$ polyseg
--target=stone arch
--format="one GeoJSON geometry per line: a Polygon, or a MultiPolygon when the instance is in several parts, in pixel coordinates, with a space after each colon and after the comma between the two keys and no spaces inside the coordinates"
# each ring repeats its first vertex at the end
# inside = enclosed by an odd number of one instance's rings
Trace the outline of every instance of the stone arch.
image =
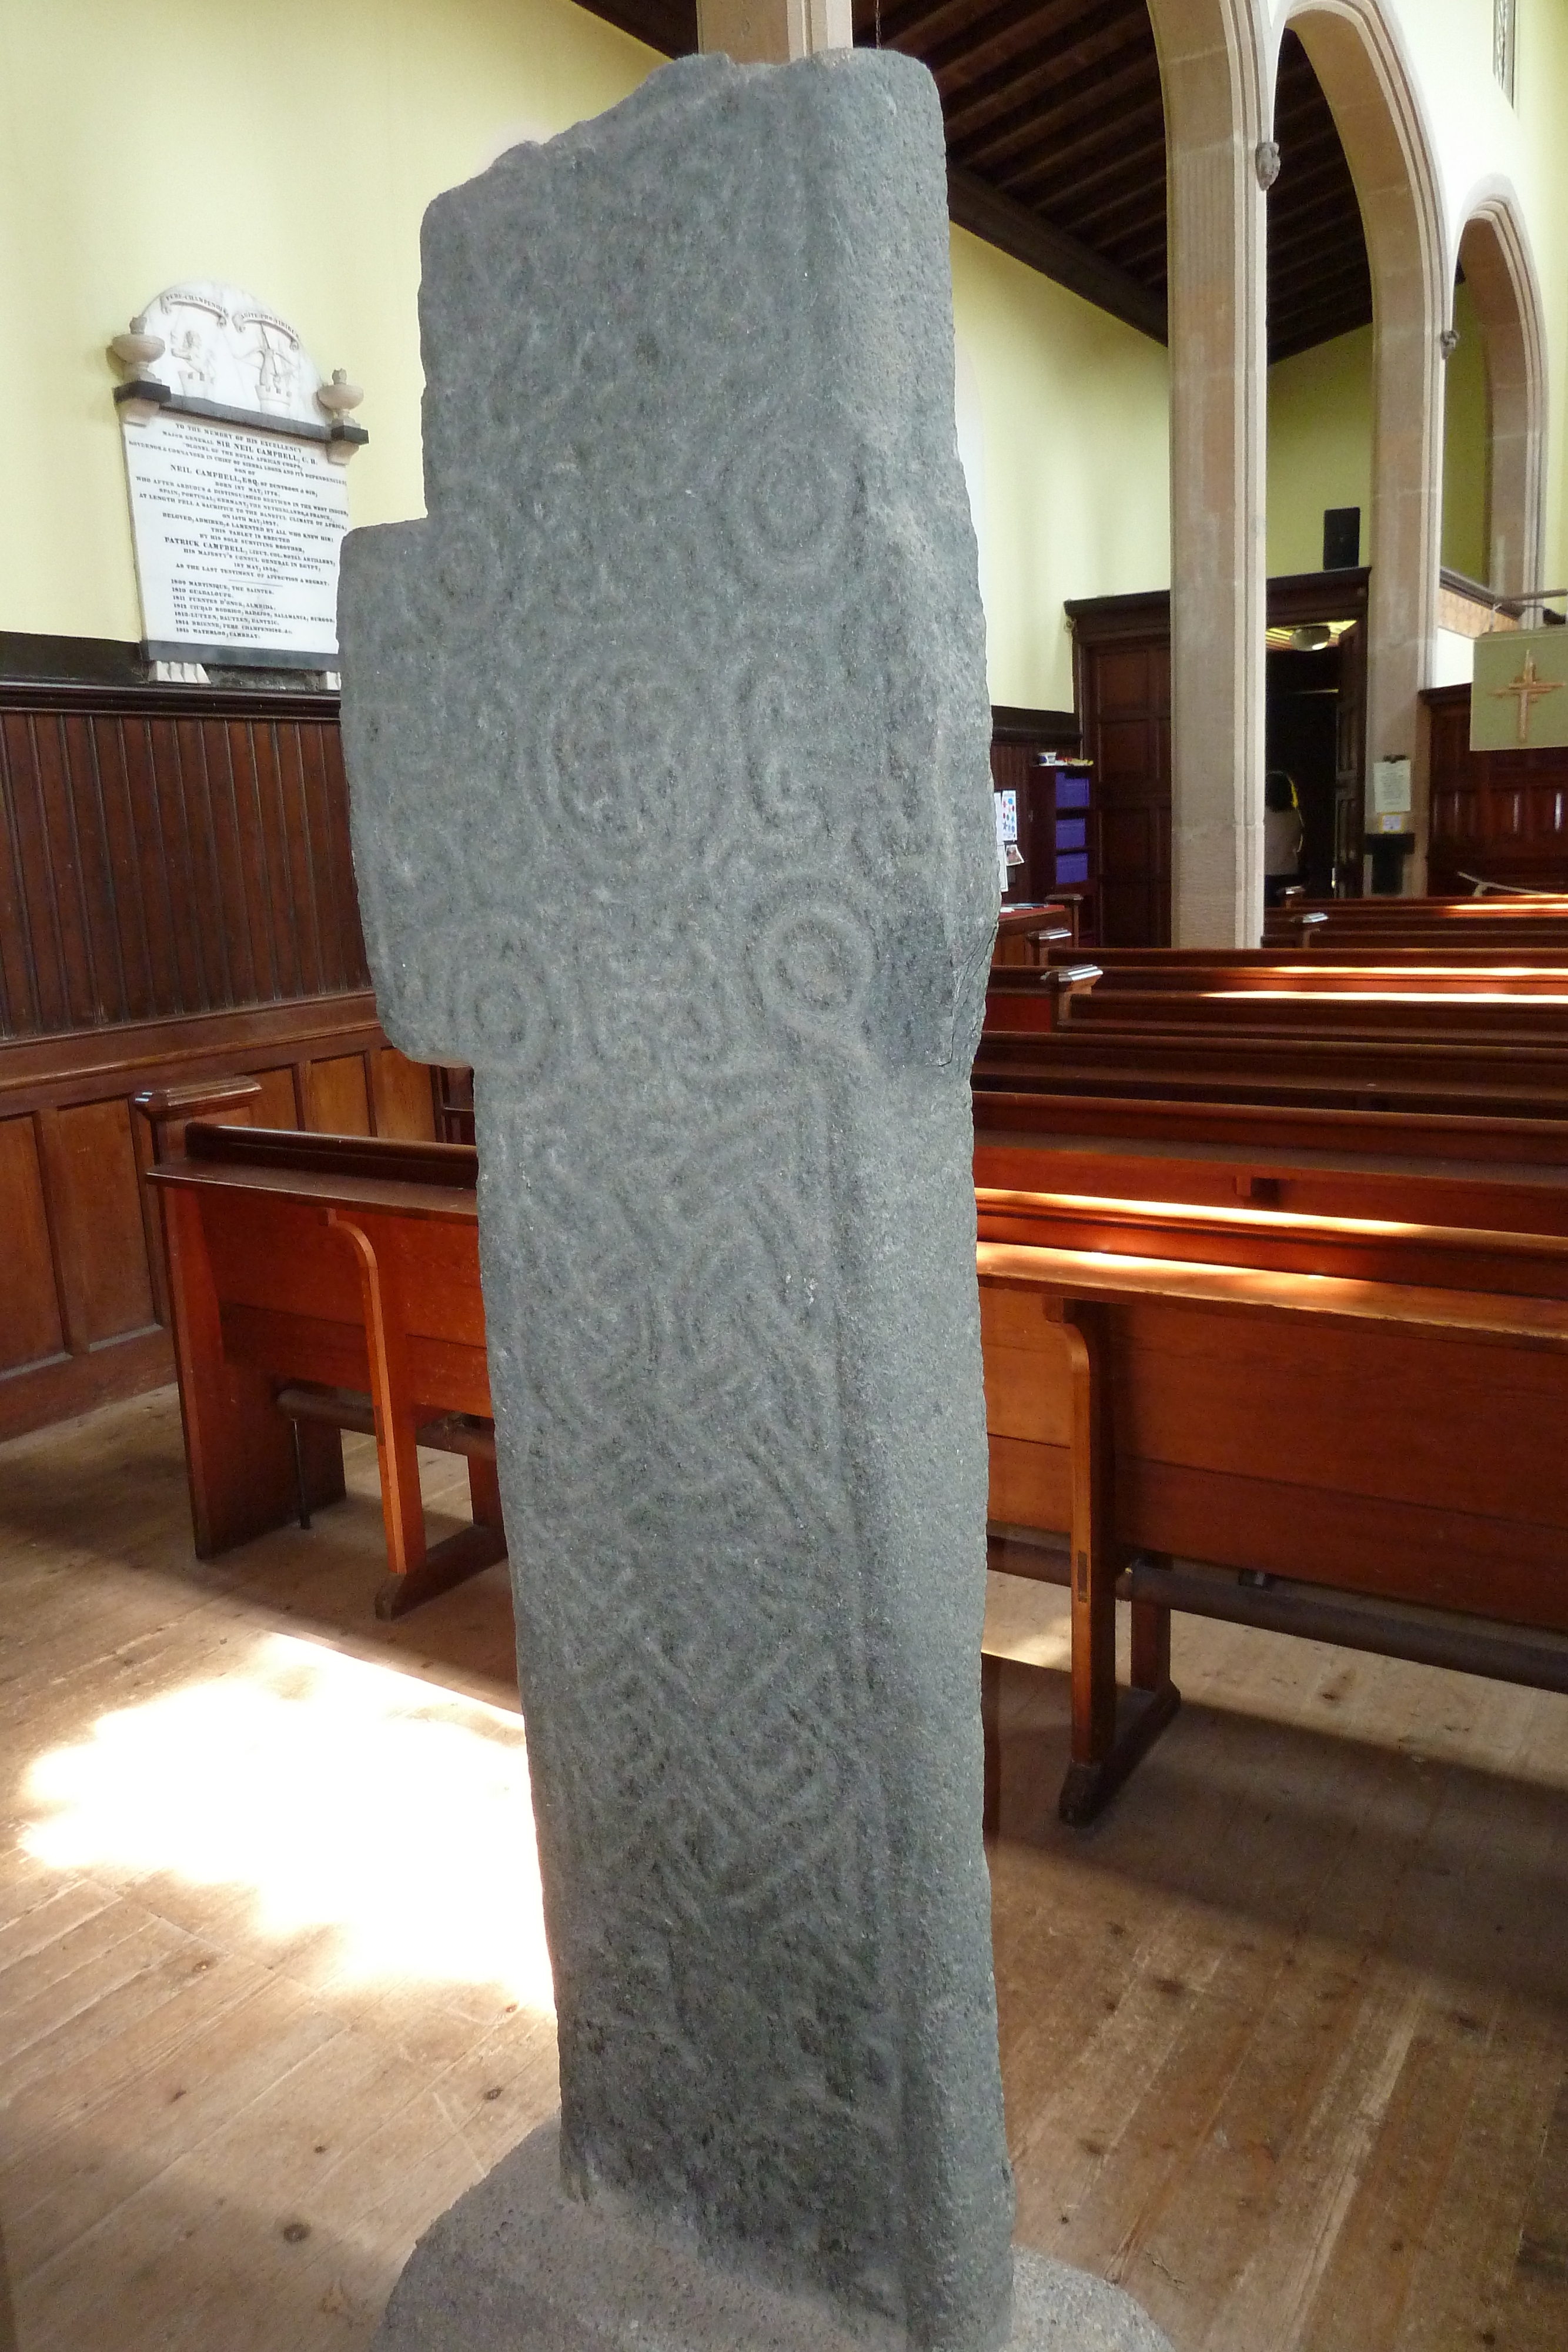
{"type": "Polygon", "coordinates": [[[1270,51],[1267,0],[1147,0],[1161,70],[1166,119],[1168,202],[1167,257],[1171,382],[1172,939],[1178,945],[1253,945],[1261,934],[1265,567],[1265,194],[1258,158],[1266,131],[1270,51]]]}
{"type": "MultiPolygon", "coordinates": [[[[1367,729],[1368,761],[1417,753],[1417,695],[1428,680],[1435,639],[1441,502],[1443,401],[1441,335],[1450,314],[1453,273],[1432,146],[1400,37],[1375,0],[1289,0],[1276,22],[1275,47],[1287,25],[1300,37],[1333,113],[1360,202],[1374,299],[1374,409],[1367,729]]],[[[1416,825],[1425,838],[1422,783],[1417,773],[1416,825]]],[[[1408,881],[1423,887],[1423,859],[1408,881]]]]}
{"type": "Polygon", "coordinates": [[[1490,481],[1489,509],[1490,584],[1497,593],[1514,594],[1552,584],[1541,580],[1547,364],[1540,287],[1513,188],[1503,181],[1490,181],[1471,191],[1464,211],[1458,256],[1481,326],[1490,405],[1490,481]]]}

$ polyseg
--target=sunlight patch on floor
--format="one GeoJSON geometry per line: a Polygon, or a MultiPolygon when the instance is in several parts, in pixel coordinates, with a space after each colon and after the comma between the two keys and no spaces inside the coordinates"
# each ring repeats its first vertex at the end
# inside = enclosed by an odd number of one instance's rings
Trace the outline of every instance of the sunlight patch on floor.
{"type": "Polygon", "coordinates": [[[995,1571],[988,1573],[983,1646],[986,1652],[1037,1666],[1071,1667],[1071,1602],[1066,1588],[995,1571]]]}
{"type": "Polygon", "coordinates": [[[267,1634],[245,1646],[233,1669],[99,1718],[88,1739],[41,1755],[24,1785],[38,1812],[23,1837],[26,1852],[57,1870],[170,1873],[195,1885],[253,1889],[255,1930],[280,1940],[316,1927],[336,1930],[335,1963],[343,1977],[502,1986],[521,2006],[553,2014],[523,1729],[516,1715],[448,1694],[390,1667],[341,1655],[290,1635],[267,1634]]]}

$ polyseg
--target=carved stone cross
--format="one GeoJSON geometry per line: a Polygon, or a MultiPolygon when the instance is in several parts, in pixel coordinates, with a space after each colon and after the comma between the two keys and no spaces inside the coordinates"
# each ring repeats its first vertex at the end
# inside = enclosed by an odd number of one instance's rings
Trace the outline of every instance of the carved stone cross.
{"type": "MultiPolygon", "coordinates": [[[[981,610],[955,431],[942,122],[930,78],[901,57],[850,55],[775,69],[701,58],[669,67],[609,115],[511,155],[430,209],[423,244],[427,521],[353,533],[343,562],[344,710],[356,869],[382,1018],[406,1052],[475,1065],[487,1335],[560,2050],[560,2167],[572,2198],[915,2346],[987,2348],[1009,2334],[1012,2192],[1003,2138],[981,1807],[978,1677],[987,1488],[967,1089],[997,907],[981,610]]],[[[611,2258],[559,2254],[567,2221],[547,2216],[523,2268],[532,2284],[611,2258]]],[[[601,2344],[588,2322],[505,2341],[601,2344]]],[[[497,2213],[534,2197],[526,2160],[497,2213]]]]}

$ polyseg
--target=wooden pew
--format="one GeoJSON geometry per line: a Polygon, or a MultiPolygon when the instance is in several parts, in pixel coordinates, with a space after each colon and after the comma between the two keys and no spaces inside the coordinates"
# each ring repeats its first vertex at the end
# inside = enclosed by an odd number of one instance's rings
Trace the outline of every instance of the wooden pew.
{"type": "Polygon", "coordinates": [[[1177,1606],[1568,1690],[1568,1493],[1550,1432],[1568,1398],[1568,1079],[1557,971],[1406,961],[1387,1030],[1377,1008],[1270,956],[1149,958],[1109,951],[1103,975],[1050,1034],[985,1037],[975,1085],[982,1297],[997,1564],[1071,1580],[1073,1618],[1073,1764],[1061,1797],[1066,1818],[1091,1818],[1174,1713],[1167,1616],[1177,1606]],[[1218,974],[1233,1006],[1255,974],[1286,1009],[1270,1030],[1237,1016],[1185,1018],[1218,974]],[[1114,1680],[1114,1596],[1134,1603],[1133,1688],[1118,1701],[1114,1680]],[[1418,1108],[1371,1110],[1346,1095],[1347,1079],[1418,1108]],[[1040,1528],[1070,1532],[1065,1558],[1028,1540],[1040,1528]],[[1379,1402],[1396,1435],[1379,1443],[1379,1402]]]}
{"type": "Polygon", "coordinates": [[[1051,1106],[1048,1123],[1033,1128],[983,1125],[977,1105],[974,1162],[977,1191],[1113,1204],[1103,1222],[1108,1233],[1122,1221],[1122,1203],[1143,1217],[1149,1203],[1212,1213],[1237,1248],[1259,1212],[1285,1212],[1309,1239],[1315,1222],[1327,1222],[1326,1239],[1306,1267],[1333,1271],[1335,1220],[1405,1223],[1414,1197],[1426,1222],[1440,1228],[1568,1237],[1568,1132],[1562,1125],[1343,1113],[1305,1109],[1248,1111],[1238,1123],[1233,1106],[1173,1106],[1173,1118],[1158,1118],[1162,1106],[1103,1104],[1088,1099],[1051,1106]]]}
{"type": "Polygon", "coordinates": [[[1568,959],[1546,956],[1504,967],[1469,950],[1440,962],[1411,950],[1319,960],[1246,952],[1111,950],[1088,967],[1059,961],[1039,981],[1041,1002],[1032,1003],[1024,986],[992,986],[975,1076],[980,1089],[1192,1094],[1209,1090],[1229,1100],[1308,1097],[1377,1105],[1438,1109],[1459,1100],[1505,1110],[1553,1116],[1565,1066],[1562,1042],[1568,1008],[1568,959]],[[1061,982],[1055,998],[1046,998],[1051,971],[1061,982]]]}
{"type": "Polygon", "coordinates": [[[390,1574],[375,1599],[378,1615],[396,1616],[505,1556],[477,1259],[476,1156],[471,1147],[338,1137],[223,1125],[189,1117],[192,1106],[150,1097],[138,1105],[161,1129],[165,1155],[147,1173],[163,1213],[196,1553],[207,1559],[343,1495],[340,1428],[370,1425],[376,1437],[390,1574]],[[426,1537],[416,1450],[421,1442],[466,1454],[474,1524],[435,1546],[426,1537]]]}
{"type": "Polygon", "coordinates": [[[1333,1171],[1347,1157],[1363,1171],[1426,1169],[1458,1183],[1472,1167],[1498,1167],[1526,1179],[1531,1171],[1560,1171],[1568,1157],[1568,1135],[1561,1118],[1499,1118],[1463,1110],[1375,1111],[1300,1098],[1284,1103],[1233,1103],[1194,1097],[977,1091],[974,1099],[977,1182],[1005,1190],[1071,1190],[1082,1174],[1087,1188],[1141,1194],[1147,1185],[1168,1186],[1180,1170],[1196,1188],[1174,1197],[1215,1200],[1276,1197],[1287,1206],[1323,1205],[1280,1190],[1301,1171],[1333,1171]]]}
{"type": "Polygon", "coordinates": [[[1177,1033],[1207,1028],[1245,1034],[1262,1033],[1323,1038],[1387,1036],[1460,1041],[1499,1040],[1568,1048],[1568,987],[1547,994],[1458,993],[1405,988],[1387,992],[1205,991],[1124,989],[1103,995],[1092,985],[1072,995],[1063,1009],[1061,1026],[1177,1033]]]}
{"type": "MultiPolygon", "coordinates": [[[[1422,1213],[1451,1214],[1453,1195],[1422,1202],[1419,1178],[1406,1181],[1404,1219],[1326,1220],[1280,1210],[1183,1210],[1167,1202],[980,1190],[979,1259],[994,1527],[1014,1543],[1000,1564],[1029,1570],[1019,1530],[1067,1531],[1072,1612],[1072,1761],[1061,1798],[1063,1818],[1083,1822],[1102,1808],[1180,1704],[1170,1673],[1169,1611],[1177,1606],[1568,1691],[1568,1453],[1559,1437],[1568,1400],[1568,1235],[1425,1223],[1422,1213]],[[1132,1689],[1117,1696],[1113,1608],[1118,1591],[1134,1605],[1132,1689]]],[[[1508,1205],[1472,1181],[1471,1206],[1486,1216],[1508,1205]]]]}
{"type": "Polygon", "coordinates": [[[1069,999],[1092,984],[1101,971],[1098,962],[1075,961],[1041,966],[994,965],[988,980],[985,1027],[989,1034],[1034,1034],[1059,1026],[1069,999]]]}
{"type": "Polygon", "coordinates": [[[1506,997],[1511,1003],[1540,998],[1563,1000],[1568,993],[1568,956],[1536,955],[1503,965],[1495,957],[1462,950],[1450,957],[1407,950],[1386,950],[1374,953],[1277,957],[1239,952],[1233,957],[1185,955],[1181,962],[1164,965],[1127,960],[1113,951],[1095,959],[1093,989],[1101,1003],[1123,996],[1209,994],[1230,997],[1252,994],[1315,997],[1386,996],[1506,997]]]}
{"type": "MultiPolygon", "coordinates": [[[[1351,939],[1314,950],[1295,944],[1243,949],[1096,947],[1092,960],[1106,972],[1146,972],[1164,976],[1207,967],[1230,971],[1279,968],[1306,977],[1323,967],[1379,968],[1419,975],[1433,968],[1494,971],[1516,961],[1490,947],[1442,939],[1435,945],[1372,942],[1351,939]]],[[[1531,966],[1562,970],[1568,965],[1568,947],[1531,947],[1516,960],[1531,966]]],[[[1053,964],[1078,961],[1076,952],[1053,948],[1045,961],[1053,964]]]]}
{"type": "Polygon", "coordinates": [[[1266,911],[1263,945],[1270,950],[1299,945],[1319,950],[1358,942],[1404,943],[1434,948],[1467,940],[1503,955],[1526,943],[1562,946],[1568,938],[1568,897],[1544,894],[1537,898],[1503,900],[1490,898],[1457,899],[1370,897],[1360,899],[1302,901],[1266,911]]]}
{"type": "Polygon", "coordinates": [[[1568,1059],[1554,1045],[1360,1034],[1312,1035],[1226,1027],[1126,1028],[1084,1024],[1024,1034],[991,1031],[983,1035],[972,1075],[977,1097],[992,1106],[999,1096],[1073,1096],[1172,1102],[1186,1100],[1434,1114],[1465,1110],[1478,1117],[1556,1118],[1568,1112],[1568,1059]]]}
{"type": "Polygon", "coordinates": [[[1077,904],[1046,902],[1033,905],[1001,906],[993,953],[993,966],[1003,969],[1040,967],[1053,948],[1073,948],[1077,942],[1077,904]]]}

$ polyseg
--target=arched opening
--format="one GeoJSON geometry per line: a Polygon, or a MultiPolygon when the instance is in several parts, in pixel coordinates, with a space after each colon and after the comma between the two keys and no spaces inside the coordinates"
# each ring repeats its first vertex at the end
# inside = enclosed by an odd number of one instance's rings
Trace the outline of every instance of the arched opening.
{"type": "Polygon", "coordinates": [[[1492,556],[1490,527],[1491,495],[1491,425],[1489,373],[1483,332],[1461,261],[1454,284],[1450,349],[1445,377],[1440,556],[1446,585],[1453,575],[1485,588],[1491,583],[1492,556]]]}
{"type": "Polygon", "coordinates": [[[1444,565],[1467,569],[1456,557],[1460,545],[1479,547],[1484,568],[1477,576],[1498,595],[1516,595],[1551,583],[1540,581],[1544,424],[1545,356],[1539,286],[1511,194],[1498,190],[1473,208],[1461,236],[1454,324],[1461,338],[1449,362],[1448,391],[1450,430],[1446,434],[1443,551],[1444,565]],[[1483,435],[1484,481],[1479,518],[1474,479],[1464,475],[1479,423],[1483,435]]]}
{"type": "Polygon", "coordinates": [[[1288,776],[1305,827],[1296,877],[1316,897],[1360,885],[1363,859],[1366,555],[1371,508],[1374,385],[1372,278],[1354,183],[1332,109],[1299,37],[1288,29],[1280,42],[1272,125],[1281,165],[1268,199],[1268,566],[1270,586],[1266,665],[1266,765],[1288,776]]]}
{"type": "MultiPolygon", "coordinates": [[[[1451,275],[1431,148],[1397,38],[1375,0],[1309,0],[1286,13],[1332,111],[1360,206],[1373,298],[1371,509],[1365,552],[1370,562],[1367,663],[1367,756],[1370,761],[1416,757],[1418,694],[1428,678],[1436,625],[1441,496],[1443,390],[1440,336],[1448,314],[1451,275]]],[[[1411,823],[1418,842],[1426,835],[1421,779],[1416,775],[1411,823]]],[[[1406,872],[1407,887],[1424,880],[1418,857],[1406,872]]]]}

